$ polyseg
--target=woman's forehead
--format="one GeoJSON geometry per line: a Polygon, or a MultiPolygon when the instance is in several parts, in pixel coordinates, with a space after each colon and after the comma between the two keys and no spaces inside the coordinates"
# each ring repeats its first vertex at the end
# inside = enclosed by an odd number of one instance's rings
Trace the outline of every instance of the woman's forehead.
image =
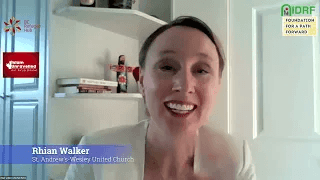
{"type": "Polygon", "coordinates": [[[208,36],[199,30],[194,28],[184,27],[172,27],[161,34],[155,39],[151,46],[149,50],[154,56],[161,56],[170,53],[163,53],[166,52],[171,52],[173,51],[178,54],[181,53],[185,54],[186,53],[196,53],[209,54],[210,56],[214,56],[217,54],[216,47],[213,43],[208,36]]]}

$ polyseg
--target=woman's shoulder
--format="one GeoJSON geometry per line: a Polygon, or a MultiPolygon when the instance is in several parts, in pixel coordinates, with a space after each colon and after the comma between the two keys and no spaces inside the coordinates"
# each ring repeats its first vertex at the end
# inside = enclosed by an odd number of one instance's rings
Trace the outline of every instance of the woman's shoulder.
{"type": "Polygon", "coordinates": [[[93,132],[86,135],[82,137],[80,144],[125,144],[130,143],[135,139],[144,138],[148,124],[149,120],[147,119],[139,122],[135,124],[129,125],[124,125],[105,129],[93,132]]]}

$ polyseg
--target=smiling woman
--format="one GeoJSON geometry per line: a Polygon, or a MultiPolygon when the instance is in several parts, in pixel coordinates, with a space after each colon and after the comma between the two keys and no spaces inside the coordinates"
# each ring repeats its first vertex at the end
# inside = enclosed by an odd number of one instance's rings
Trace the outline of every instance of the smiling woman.
{"type": "Polygon", "coordinates": [[[187,132],[190,127],[194,131],[200,127],[208,118],[211,111],[215,104],[215,98],[220,88],[219,61],[219,54],[216,49],[216,47],[206,35],[197,29],[186,26],[174,26],[160,34],[149,48],[145,63],[140,62],[141,68],[141,75],[140,82],[143,96],[145,97],[147,107],[153,121],[151,122],[156,122],[157,126],[161,126],[161,130],[167,130],[171,128],[176,132],[177,128],[187,132]],[[196,107],[188,116],[188,120],[178,121],[172,119],[172,114],[175,115],[177,114],[171,110],[169,115],[165,104],[174,101],[180,105],[193,105],[196,107]],[[179,123],[175,126],[166,126],[173,123],[179,123]],[[169,123],[166,125],[163,123],[169,123]]]}
{"type": "Polygon", "coordinates": [[[237,151],[234,141],[229,135],[214,131],[206,126],[213,108],[216,103],[216,98],[221,86],[221,79],[224,66],[224,56],[219,42],[208,26],[196,17],[182,16],[161,27],[148,37],[141,49],[139,58],[140,68],[139,88],[144,100],[149,118],[133,126],[124,126],[102,131],[86,136],[81,140],[81,144],[110,144],[114,143],[127,144],[132,144],[134,163],[122,165],[98,165],[93,166],[87,165],[71,165],[65,179],[142,179],[146,180],[167,179],[189,180],[187,179],[242,180],[255,179],[255,171],[253,165],[245,161],[239,164],[240,153],[246,154],[245,158],[251,157],[247,145],[243,151],[237,151]]]}

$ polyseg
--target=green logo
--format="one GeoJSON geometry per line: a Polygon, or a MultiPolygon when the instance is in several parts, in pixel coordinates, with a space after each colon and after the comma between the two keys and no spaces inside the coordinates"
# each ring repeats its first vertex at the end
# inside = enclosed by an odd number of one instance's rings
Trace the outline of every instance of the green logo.
{"type": "Polygon", "coordinates": [[[311,15],[313,10],[314,12],[315,10],[315,6],[291,6],[288,4],[284,4],[281,8],[281,16],[291,16],[295,14],[296,15],[311,15]]]}

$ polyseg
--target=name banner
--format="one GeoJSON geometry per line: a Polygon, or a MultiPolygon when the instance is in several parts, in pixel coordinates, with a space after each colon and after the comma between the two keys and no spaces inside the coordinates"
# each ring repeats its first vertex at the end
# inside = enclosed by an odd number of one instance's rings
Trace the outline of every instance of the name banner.
{"type": "Polygon", "coordinates": [[[72,146],[68,145],[0,145],[0,163],[3,164],[123,164],[135,162],[132,156],[132,145],[76,145],[72,146]]]}

